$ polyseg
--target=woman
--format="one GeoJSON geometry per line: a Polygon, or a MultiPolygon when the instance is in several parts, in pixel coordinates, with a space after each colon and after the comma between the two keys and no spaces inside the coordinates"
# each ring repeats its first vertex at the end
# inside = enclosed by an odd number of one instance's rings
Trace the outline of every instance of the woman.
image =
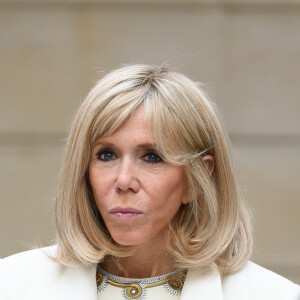
{"type": "Polygon", "coordinates": [[[231,299],[300,299],[300,287],[279,276],[248,261],[252,250],[251,224],[234,175],[231,159],[230,143],[215,107],[200,86],[187,77],[162,67],[143,65],[132,65],[113,71],[100,80],[91,91],[79,109],[69,135],[59,181],[56,206],[57,242],[56,246],[25,252],[2,260],[0,266],[1,299],[97,299],[101,300],[112,299],[208,299],[212,300],[231,299]]]}

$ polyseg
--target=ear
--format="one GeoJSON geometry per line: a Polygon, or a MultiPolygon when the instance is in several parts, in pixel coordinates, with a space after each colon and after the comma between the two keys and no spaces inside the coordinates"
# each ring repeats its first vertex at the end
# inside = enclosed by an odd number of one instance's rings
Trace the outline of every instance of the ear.
{"type": "Polygon", "coordinates": [[[209,171],[210,175],[212,175],[214,169],[215,163],[214,157],[210,155],[206,155],[202,157],[202,158],[204,162],[204,164],[207,170],[209,171]]]}

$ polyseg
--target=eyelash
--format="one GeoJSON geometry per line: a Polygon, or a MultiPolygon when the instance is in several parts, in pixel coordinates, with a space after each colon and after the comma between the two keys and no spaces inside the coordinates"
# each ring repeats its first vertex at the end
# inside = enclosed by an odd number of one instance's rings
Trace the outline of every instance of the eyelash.
{"type": "MultiPolygon", "coordinates": [[[[146,160],[146,162],[151,164],[155,164],[159,163],[163,161],[162,159],[156,152],[152,151],[147,151],[143,156],[143,157],[151,155],[157,156],[155,157],[159,159],[158,160],[153,162],[153,161],[146,160]]],[[[96,154],[98,159],[104,162],[108,162],[109,161],[114,159],[103,160],[105,159],[100,158],[101,155],[107,153],[109,153],[115,155],[113,151],[108,149],[104,149],[97,152],[97,154],[96,154]]]]}

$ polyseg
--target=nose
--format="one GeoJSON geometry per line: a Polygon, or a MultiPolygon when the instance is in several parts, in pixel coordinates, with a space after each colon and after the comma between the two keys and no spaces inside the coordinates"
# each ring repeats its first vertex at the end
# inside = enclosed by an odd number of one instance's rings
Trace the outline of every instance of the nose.
{"type": "Polygon", "coordinates": [[[140,185],[137,176],[137,172],[136,167],[133,162],[132,163],[129,159],[127,160],[123,159],[120,163],[118,169],[115,187],[117,192],[126,191],[138,192],[140,188],[140,185]]]}

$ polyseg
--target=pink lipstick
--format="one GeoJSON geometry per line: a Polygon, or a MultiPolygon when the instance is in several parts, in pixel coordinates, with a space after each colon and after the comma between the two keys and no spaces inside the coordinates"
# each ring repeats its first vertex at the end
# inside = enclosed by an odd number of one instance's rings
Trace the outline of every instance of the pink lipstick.
{"type": "Polygon", "coordinates": [[[110,212],[112,214],[118,219],[123,220],[128,220],[138,216],[139,215],[140,215],[143,213],[139,210],[134,208],[128,207],[118,207],[111,209],[110,212]]]}

